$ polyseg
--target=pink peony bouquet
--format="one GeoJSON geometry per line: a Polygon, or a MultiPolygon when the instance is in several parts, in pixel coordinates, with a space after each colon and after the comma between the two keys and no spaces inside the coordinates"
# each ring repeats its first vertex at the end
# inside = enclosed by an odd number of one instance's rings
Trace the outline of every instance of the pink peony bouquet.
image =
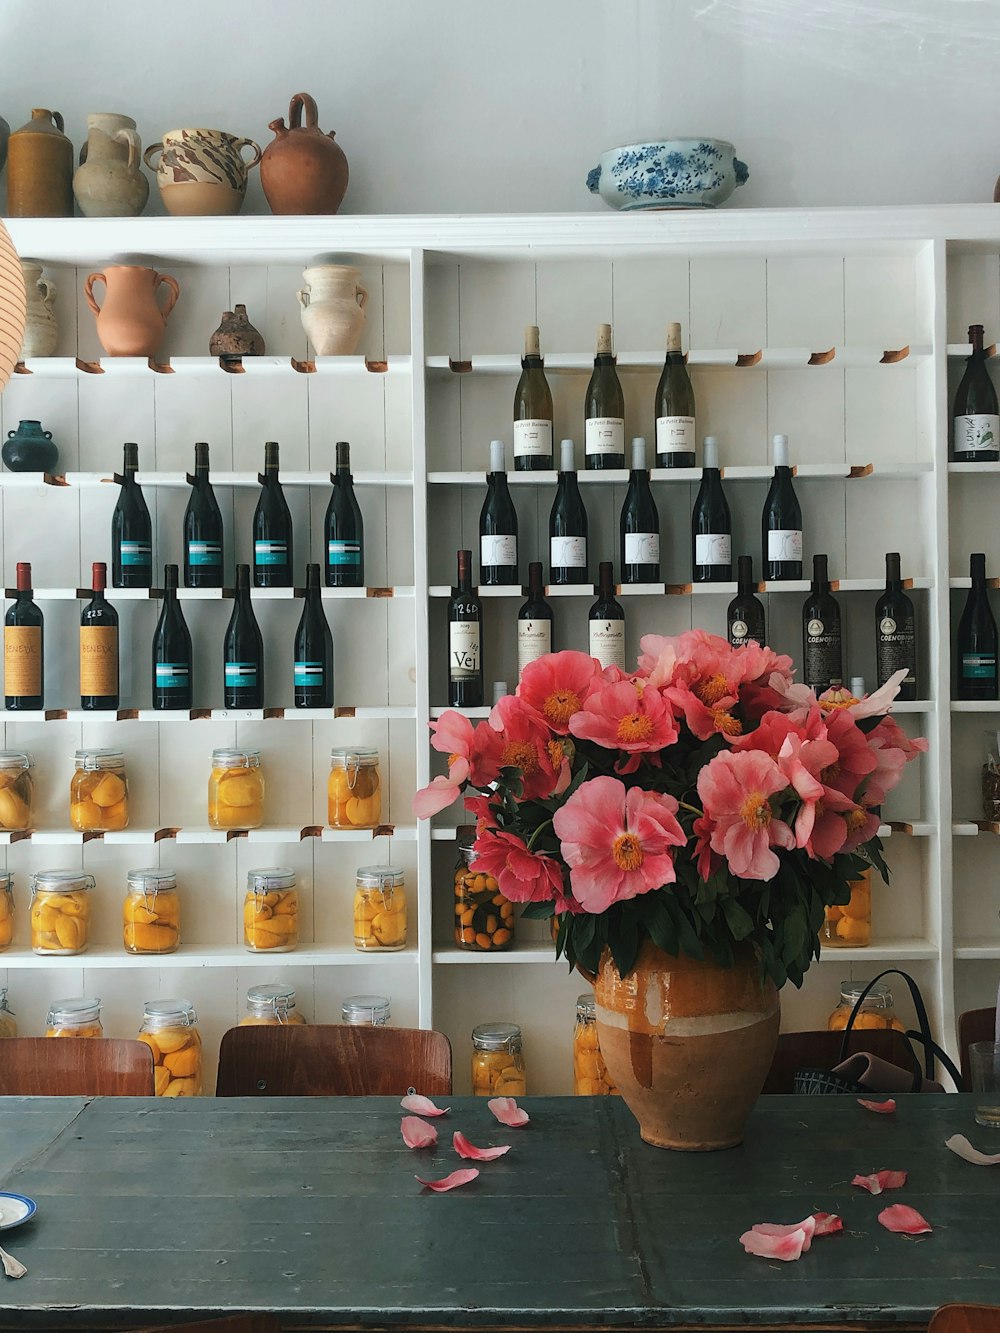
{"type": "Polygon", "coordinates": [[[926,740],[908,738],[888,713],[904,672],[861,701],[840,690],[820,697],[793,680],[791,659],[752,643],[735,650],[716,635],[697,630],[675,637],[645,636],[636,672],[605,669],[583,652],[565,651],[539,658],[525,669],[516,695],[502,698],[478,726],[454,710],[432,723],[432,747],[448,755],[448,769],[414,797],[415,814],[428,818],[461,796],[476,820],[475,862],[526,915],[558,918],[557,953],[593,972],[607,946],[622,977],[630,973],[644,937],[667,952],[731,963],[736,942],[751,941],[775,984],[800,983],[818,948],[825,907],[849,902],[849,882],[873,864],[888,879],[877,834],[880,807],[908,762],[927,749],[926,740]]]}

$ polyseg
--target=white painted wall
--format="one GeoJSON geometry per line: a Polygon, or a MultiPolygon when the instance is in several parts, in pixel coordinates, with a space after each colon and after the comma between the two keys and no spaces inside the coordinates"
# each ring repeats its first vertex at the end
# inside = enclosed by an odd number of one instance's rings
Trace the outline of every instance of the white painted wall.
{"type": "MultiPolygon", "coordinates": [[[[290,93],[307,89],[318,99],[323,129],[334,128],[351,162],[352,179],[344,210],[354,213],[602,210],[604,205],[584,189],[585,176],[602,149],[648,137],[698,133],[731,139],[752,170],[750,182],[734,198],[742,206],[863,204],[989,200],[1000,165],[996,117],[1000,3],[992,0],[507,0],[242,0],[238,5],[182,0],[156,6],[131,0],[49,0],[43,7],[25,0],[0,0],[0,112],[16,129],[38,104],[61,110],[76,146],[83,142],[87,112],[110,109],[135,115],[145,145],[172,127],[208,125],[270,142],[267,121],[286,113],[290,93]]],[[[255,180],[247,209],[267,211],[255,180]]]]}

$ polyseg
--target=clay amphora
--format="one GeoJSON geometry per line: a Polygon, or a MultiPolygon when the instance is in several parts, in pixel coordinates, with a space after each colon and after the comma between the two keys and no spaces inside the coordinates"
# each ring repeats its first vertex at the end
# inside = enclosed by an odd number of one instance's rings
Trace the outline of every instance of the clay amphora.
{"type": "Polygon", "coordinates": [[[53,308],[55,285],[52,280],[42,277],[42,265],[37,260],[25,259],[20,264],[25,283],[27,307],[24,338],[19,359],[51,357],[55,352],[58,340],[58,323],[53,308]]]}
{"type": "Polygon", "coordinates": [[[80,164],[73,177],[73,191],[82,214],[89,217],[138,216],[148,200],[149,184],[141,169],[141,145],[134,120],[128,116],[110,113],[95,113],[87,116],[88,138],[80,152],[80,164]]]}
{"type": "Polygon", "coordinates": [[[32,110],[32,119],[10,136],[8,147],[8,215],[14,217],[69,217],[73,215],[73,150],[71,142],[63,133],[63,119],[60,113],[38,108],[32,110]]]}
{"type": "Polygon", "coordinates": [[[364,310],[368,297],[367,289],[358,281],[358,269],[345,265],[323,264],[309,266],[304,270],[305,288],[296,293],[302,309],[301,318],[303,327],[317,355],[351,355],[355,351],[365,324],[364,310]]]}
{"type": "Polygon", "coordinates": [[[163,141],[150,145],[142,156],[146,165],[155,170],[162,200],[167,211],[173,215],[196,216],[235,215],[240,211],[245,196],[248,172],[261,161],[261,148],[253,141],[216,130],[196,128],[173,130],[164,134],[163,141]],[[242,156],[243,146],[251,146],[255,153],[251,162],[245,162],[242,156]],[[160,153],[158,166],[152,159],[160,153]]]}
{"type": "Polygon", "coordinates": [[[276,138],[265,150],[261,162],[261,186],[273,214],[336,214],[348,187],[349,171],[346,155],[334,139],[334,131],[325,134],[318,128],[316,103],[308,93],[297,93],[292,97],[289,107],[289,129],[281,118],[271,121],[269,125],[276,138]],[[304,108],[306,124],[302,126],[299,121],[304,108]]]}
{"type": "Polygon", "coordinates": [[[85,282],[84,291],[88,304],[95,316],[98,337],[104,350],[111,356],[154,356],[162,342],[168,317],[179,296],[179,285],[173,277],[159,274],[151,268],[131,265],[108,265],[103,272],[90,274],[85,282]],[[103,307],[98,305],[93,293],[93,286],[98,281],[105,283],[106,291],[103,307]],[[161,310],[156,301],[156,291],[161,284],[168,287],[166,306],[161,310]]]}
{"type": "Polygon", "coordinates": [[[227,311],[223,313],[219,326],[211,336],[209,350],[211,355],[218,356],[223,360],[237,360],[244,356],[263,355],[265,351],[265,340],[248,319],[245,304],[236,304],[233,311],[227,311]]]}

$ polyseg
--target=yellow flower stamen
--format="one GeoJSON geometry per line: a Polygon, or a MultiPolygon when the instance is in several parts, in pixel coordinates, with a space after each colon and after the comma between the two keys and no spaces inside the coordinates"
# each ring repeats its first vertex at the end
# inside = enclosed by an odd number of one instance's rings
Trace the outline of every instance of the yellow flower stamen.
{"type": "Polygon", "coordinates": [[[555,740],[550,740],[546,747],[550,762],[553,768],[557,770],[561,768],[562,763],[565,757],[565,751],[562,742],[555,740]]]}
{"type": "Polygon", "coordinates": [[[832,785],[840,775],[840,768],[839,761],[833,761],[835,762],[820,771],[819,777],[819,781],[825,785],[832,785]]]}
{"type": "Polygon", "coordinates": [[[772,811],[767,797],[760,790],[748,794],[743,801],[739,810],[739,815],[747,827],[754,831],[759,831],[767,828],[772,820],[772,811]]]}
{"type": "Polygon", "coordinates": [[[700,683],[695,687],[694,692],[697,696],[709,708],[731,692],[727,678],[721,673],[716,673],[700,683]]]}
{"type": "Polygon", "coordinates": [[[639,870],[643,862],[643,853],[641,845],[637,837],[630,833],[617,835],[612,847],[612,855],[615,862],[622,870],[629,871],[639,870]]]}
{"type": "Polygon", "coordinates": [[[730,736],[737,736],[743,733],[743,724],[724,708],[712,709],[715,732],[730,736]]]}
{"type": "Polygon", "coordinates": [[[647,741],[652,735],[654,728],[652,719],[647,715],[637,711],[622,716],[619,720],[617,728],[617,740],[623,744],[647,741]]]}
{"type": "Polygon", "coordinates": [[[512,741],[505,745],[502,754],[502,766],[517,766],[525,776],[535,773],[538,768],[538,758],[536,749],[530,742],[522,741],[512,741]]]}
{"type": "Polygon", "coordinates": [[[558,690],[549,695],[545,700],[542,707],[542,713],[551,726],[563,726],[567,725],[571,716],[581,709],[581,699],[575,692],[568,690],[558,690]]]}
{"type": "Polygon", "coordinates": [[[849,834],[852,834],[864,826],[867,820],[867,815],[865,811],[859,807],[855,807],[854,809],[846,813],[845,818],[849,834]]]}

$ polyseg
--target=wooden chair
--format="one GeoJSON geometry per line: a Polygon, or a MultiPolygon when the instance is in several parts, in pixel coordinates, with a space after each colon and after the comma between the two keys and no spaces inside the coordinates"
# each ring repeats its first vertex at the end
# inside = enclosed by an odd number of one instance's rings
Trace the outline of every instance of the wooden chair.
{"type": "MultiPolygon", "coordinates": [[[[969,1048],[975,1042],[995,1040],[997,1016],[996,1008],[984,1008],[965,1012],[959,1016],[958,1026],[961,1072],[966,1088],[971,1088],[971,1070],[969,1056],[969,1048]]],[[[946,1309],[978,1309],[987,1307],[942,1307],[946,1309]]]]}
{"type": "MultiPolygon", "coordinates": [[[[816,1068],[829,1070],[839,1062],[843,1033],[823,1031],[780,1033],[773,1062],[763,1088],[763,1093],[793,1093],[794,1077],[799,1068],[816,1068]]],[[[855,1030],[849,1038],[848,1054],[865,1050],[903,1068],[916,1072],[919,1068],[909,1045],[902,1033],[895,1030],[855,1030]]]]}
{"type": "Polygon", "coordinates": [[[928,1327],[928,1333],[1000,1333],[1000,1306],[992,1306],[954,1303],[941,1307],[933,1315],[928,1327]]]}
{"type": "Polygon", "coordinates": [[[348,1025],[253,1025],[229,1029],[223,1036],[220,1048],[216,1096],[319,1096],[406,1095],[410,1088],[429,1096],[450,1094],[452,1087],[452,1062],[450,1041],[441,1032],[389,1027],[356,1027],[348,1025]]]}
{"type": "Polygon", "coordinates": [[[264,1313],[245,1313],[215,1319],[177,1324],[142,1327],[134,1333],[281,1333],[281,1325],[274,1316],[264,1313]]]}
{"type": "Polygon", "coordinates": [[[65,1038],[9,1038],[0,1044],[0,1096],[154,1096],[153,1053],[145,1043],[136,1040],[73,1037],[65,1038]]]}

